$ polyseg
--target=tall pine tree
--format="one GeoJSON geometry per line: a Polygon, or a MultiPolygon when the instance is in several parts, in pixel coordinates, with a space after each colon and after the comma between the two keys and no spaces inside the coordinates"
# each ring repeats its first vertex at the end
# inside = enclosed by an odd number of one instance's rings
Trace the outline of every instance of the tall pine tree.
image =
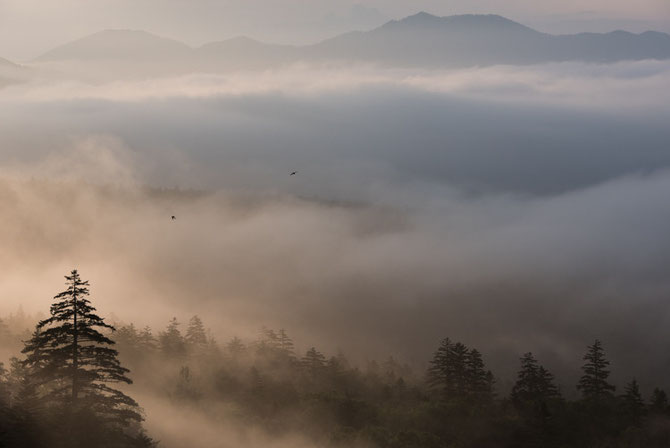
{"type": "Polygon", "coordinates": [[[658,414],[663,414],[667,413],[669,409],[667,393],[662,389],[656,387],[653,391],[651,399],[650,408],[651,411],[658,414]]]}
{"type": "Polygon", "coordinates": [[[428,382],[431,387],[441,391],[443,398],[452,399],[474,398],[478,400],[487,400],[493,397],[493,381],[492,374],[485,370],[485,366],[480,352],[475,349],[469,350],[464,344],[459,342],[453,343],[449,338],[445,338],[435,353],[428,369],[428,382]]]}
{"type": "Polygon", "coordinates": [[[60,432],[60,440],[53,446],[123,446],[113,442],[127,438],[123,431],[143,420],[139,407],[133,399],[113,387],[114,383],[131,384],[127,369],[122,367],[118,359],[118,352],[111,347],[115,343],[101,331],[114,331],[113,327],[96,314],[96,310],[87,298],[89,294],[88,282],[82,280],[78,272],[74,269],[66,279],[67,289],[55,296],[50,312],[50,317],[39,322],[35,332],[22,351],[27,356],[23,362],[26,369],[27,382],[38,397],[43,408],[55,421],[55,426],[60,432]]]}
{"type": "Polygon", "coordinates": [[[206,331],[203,322],[199,316],[195,315],[190,319],[186,334],[185,341],[191,348],[200,347],[200,348],[206,345],[208,341],[206,331]]]}
{"type": "Polygon", "coordinates": [[[631,382],[627,383],[624,389],[624,393],[621,397],[621,402],[625,416],[627,417],[629,423],[633,425],[638,425],[646,412],[646,406],[639,389],[639,385],[634,377],[631,382]]]}
{"type": "Polygon", "coordinates": [[[312,346],[305,354],[301,360],[301,363],[305,370],[307,372],[313,377],[315,377],[323,371],[326,364],[326,357],[312,346]]]}
{"type": "Polygon", "coordinates": [[[581,367],[584,373],[580,379],[577,388],[582,394],[582,396],[586,401],[599,402],[610,397],[615,390],[615,386],[610,384],[607,380],[610,374],[608,367],[610,363],[605,357],[604,350],[600,341],[596,339],[593,345],[589,346],[584,358],[585,364],[581,367]]]}
{"type": "Polygon", "coordinates": [[[478,401],[488,401],[493,398],[492,372],[486,370],[482,355],[477,349],[471,349],[468,353],[466,362],[467,380],[467,394],[471,397],[478,401]]]}
{"type": "Polygon", "coordinates": [[[181,359],[185,357],[187,352],[187,348],[185,339],[179,329],[180,324],[176,317],[173,317],[170,321],[165,331],[160,333],[159,336],[160,349],[164,356],[174,359],[181,359]]]}
{"type": "Polygon", "coordinates": [[[554,383],[554,379],[552,374],[537,362],[533,355],[530,352],[523,355],[521,359],[521,369],[518,373],[517,380],[512,390],[512,401],[518,406],[522,406],[529,403],[542,403],[548,400],[559,396],[558,390],[554,383]]]}

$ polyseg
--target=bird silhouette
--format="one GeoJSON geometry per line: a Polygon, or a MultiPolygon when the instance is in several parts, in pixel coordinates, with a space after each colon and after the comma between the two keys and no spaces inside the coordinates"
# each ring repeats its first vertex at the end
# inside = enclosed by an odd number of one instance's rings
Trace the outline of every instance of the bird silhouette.
{"type": "Polygon", "coordinates": [[[293,176],[297,174],[297,171],[292,171],[294,172],[291,172],[290,176],[293,176]]]}
{"type": "Polygon", "coordinates": [[[172,220],[176,220],[176,216],[172,215],[171,218],[172,220]]]}

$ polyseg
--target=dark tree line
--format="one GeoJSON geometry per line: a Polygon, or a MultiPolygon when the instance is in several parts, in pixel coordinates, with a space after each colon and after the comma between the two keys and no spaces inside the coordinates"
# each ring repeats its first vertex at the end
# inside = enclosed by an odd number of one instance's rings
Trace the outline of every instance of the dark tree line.
{"type": "Polygon", "coordinates": [[[39,322],[32,336],[25,341],[22,358],[14,358],[6,368],[0,365],[0,447],[147,447],[155,444],[141,429],[142,413],[136,402],[121,390],[130,382],[128,366],[138,387],[157,395],[168,396],[175,406],[187,406],[210,417],[246,427],[261,427],[271,434],[299,432],[313,439],[316,446],[379,448],[531,448],[670,447],[670,410],[666,392],[658,387],[646,396],[634,378],[618,391],[610,381],[610,364],[599,339],[585,349],[579,382],[570,388],[580,394],[578,400],[564,397],[555,377],[531,352],[521,355],[517,377],[509,394],[501,394],[483,356],[478,350],[447,338],[440,342],[425,372],[417,372],[393,358],[360,366],[353,365],[342,352],[329,356],[313,346],[300,353],[286,331],[263,328],[257,338],[249,343],[235,337],[223,345],[216,342],[197,315],[184,324],[173,318],[161,332],[125,324],[116,330],[97,315],[88,298],[88,284],[73,270],[66,290],[56,296],[49,317],[39,322]]]}
{"type": "Polygon", "coordinates": [[[313,346],[300,354],[285,330],[262,329],[257,339],[247,343],[236,337],[221,346],[207,334],[201,319],[194,317],[183,327],[175,318],[154,338],[149,329],[139,330],[129,324],[118,331],[121,354],[137,373],[149,366],[168,362],[173,372],[157,381],[152,375],[150,383],[160,393],[167,391],[176,404],[209,410],[211,402],[224,402],[234,406],[235,412],[225,418],[236,420],[242,425],[260,425],[272,433],[300,431],[311,436],[319,446],[352,446],[402,448],[507,447],[670,447],[670,412],[666,392],[657,388],[645,399],[636,380],[632,379],[620,392],[609,382],[610,370],[602,342],[597,340],[585,350],[580,380],[573,387],[580,397],[572,400],[564,398],[553,374],[530,352],[521,356],[516,380],[508,395],[497,392],[495,378],[478,350],[447,338],[439,344],[424,375],[391,358],[381,363],[372,360],[362,367],[352,365],[342,352],[330,357],[313,346]],[[178,359],[174,357],[175,348],[180,346],[178,359]]]}

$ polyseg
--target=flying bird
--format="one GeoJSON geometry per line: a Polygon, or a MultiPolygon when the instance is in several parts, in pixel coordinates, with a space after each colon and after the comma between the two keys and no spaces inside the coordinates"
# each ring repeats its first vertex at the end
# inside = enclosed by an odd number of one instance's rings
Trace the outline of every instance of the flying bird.
{"type": "Polygon", "coordinates": [[[176,216],[172,215],[171,218],[172,220],[176,220],[176,216]]]}
{"type": "Polygon", "coordinates": [[[290,176],[293,176],[297,174],[297,171],[292,171],[294,172],[291,172],[290,176]]]}

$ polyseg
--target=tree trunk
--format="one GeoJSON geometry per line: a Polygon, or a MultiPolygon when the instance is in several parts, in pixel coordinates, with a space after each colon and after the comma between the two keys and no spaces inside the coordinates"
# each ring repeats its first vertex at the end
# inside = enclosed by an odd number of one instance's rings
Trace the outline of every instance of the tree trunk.
{"type": "Polygon", "coordinates": [[[78,371],[78,339],[77,316],[77,306],[76,277],[73,281],[73,290],[72,294],[73,298],[74,320],[73,325],[73,359],[72,390],[72,402],[73,406],[76,404],[78,391],[77,377],[78,371]]]}

